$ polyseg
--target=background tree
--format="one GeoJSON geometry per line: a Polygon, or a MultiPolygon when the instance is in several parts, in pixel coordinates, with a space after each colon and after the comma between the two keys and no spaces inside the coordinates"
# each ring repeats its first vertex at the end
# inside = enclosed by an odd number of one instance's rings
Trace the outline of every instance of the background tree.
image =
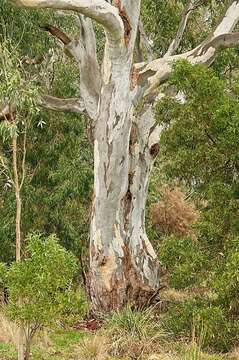
{"type": "MultiPolygon", "coordinates": [[[[56,233],[64,246],[73,251],[79,257],[81,253],[88,245],[89,202],[91,198],[92,170],[92,155],[91,146],[85,134],[86,124],[80,120],[80,116],[69,114],[61,114],[53,112],[40,111],[31,115],[31,126],[28,126],[27,137],[25,166],[26,170],[24,186],[22,188],[22,237],[35,230],[45,234],[56,233]],[[77,213],[81,214],[80,221],[77,213]]],[[[55,47],[55,40],[48,37],[40,28],[38,24],[54,21],[74,32],[71,19],[40,11],[26,15],[26,11],[13,8],[4,1],[0,5],[0,35],[2,44],[8,40],[15,52],[14,57],[19,65],[23,75],[36,80],[37,86],[43,90],[50,86],[52,90],[59,96],[71,96],[77,89],[74,63],[69,61],[60,48],[55,47]],[[38,34],[31,49],[27,45],[34,40],[33,33],[38,34]],[[66,67],[72,67],[72,71],[67,74],[65,70],[66,67]],[[27,15],[28,21],[25,21],[27,15]]],[[[14,259],[15,245],[15,231],[14,227],[15,207],[12,181],[8,169],[1,167],[0,189],[1,205],[0,230],[1,246],[0,257],[2,261],[10,263],[14,259]]],[[[11,166],[11,147],[8,140],[1,144],[1,154],[7,167],[11,166]]],[[[23,152],[22,129],[18,135],[19,158],[23,152]]],[[[19,73],[19,68],[14,67],[19,73]]],[[[6,86],[3,80],[2,85],[6,86]]],[[[16,93],[20,89],[15,89],[16,93]]]]}

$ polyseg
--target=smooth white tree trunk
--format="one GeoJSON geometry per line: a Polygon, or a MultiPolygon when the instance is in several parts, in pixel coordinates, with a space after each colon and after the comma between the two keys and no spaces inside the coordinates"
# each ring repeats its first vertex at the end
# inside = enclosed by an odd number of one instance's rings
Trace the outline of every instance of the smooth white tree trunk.
{"type": "Polygon", "coordinates": [[[133,115],[134,109],[130,94],[130,65],[125,60],[125,67],[122,68],[123,58],[122,61],[114,65],[113,74],[109,83],[102,86],[99,116],[96,122],[94,148],[94,195],[91,226],[90,263],[91,274],[90,279],[90,294],[94,311],[109,311],[119,309],[129,301],[137,306],[142,306],[147,303],[159,288],[159,265],[154,251],[147,237],[145,229],[145,210],[150,173],[155,155],[150,153],[150,146],[153,139],[151,112],[144,114],[149,120],[146,128],[142,125],[146,123],[139,117],[137,122],[133,115]]]}

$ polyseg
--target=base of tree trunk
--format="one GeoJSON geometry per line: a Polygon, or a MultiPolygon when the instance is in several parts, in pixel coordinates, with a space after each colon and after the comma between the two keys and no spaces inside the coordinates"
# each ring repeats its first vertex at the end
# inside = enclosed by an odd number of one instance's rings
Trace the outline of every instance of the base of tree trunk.
{"type": "MultiPolygon", "coordinates": [[[[149,259],[148,255],[143,256],[141,258],[148,257],[147,261],[148,267],[139,268],[128,254],[122,259],[121,266],[117,266],[117,269],[112,263],[112,259],[105,260],[105,263],[98,267],[91,266],[91,273],[89,279],[89,295],[92,307],[92,312],[98,316],[103,314],[121,310],[125,306],[129,304],[136,309],[141,309],[149,306],[159,301],[160,281],[160,263],[155,259],[149,259]],[[112,271],[109,275],[110,267],[110,261],[112,271]]],[[[140,266],[144,265],[146,262],[142,261],[140,266]]]]}

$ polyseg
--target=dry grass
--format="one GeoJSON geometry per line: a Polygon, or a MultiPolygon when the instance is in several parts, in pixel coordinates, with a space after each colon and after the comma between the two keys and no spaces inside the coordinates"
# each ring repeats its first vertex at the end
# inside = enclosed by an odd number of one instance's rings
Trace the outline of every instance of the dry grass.
{"type": "Polygon", "coordinates": [[[179,358],[174,355],[167,354],[162,352],[161,354],[153,354],[148,357],[147,360],[180,360],[179,358]]]}
{"type": "Polygon", "coordinates": [[[239,347],[235,348],[230,354],[231,355],[229,355],[231,360],[239,360],[239,347]]]}
{"type": "Polygon", "coordinates": [[[145,360],[151,353],[160,353],[162,344],[166,341],[166,335],[158,322],[154,317],[152,310],[133,311],[130,307],[126,307],[121,313],[116,313],[111,317],[105,330],[106,335],[111,341],[110,352],[112,356],[119,358],[140,359],[145,360]]]}
{"type": "MultiPolygon", "coordinates": [[[[174,303],[182,303],[190,298],[190,293],[188,293],[182,290],[178,290],[170,288],[171,289],[167,288],[161,291],[161,297],[160,295],[161,301],[168,301],[174,303]]],[[[192,294],[191,296],[193,296],[192,294]]]]}
{"type": "MultiPolygon", "coordinates": [[[[239,360],[239,347],[227,355],[208,354],[201,351],[200,344],[186,344],[182,342],[177,343],[168,335],[164,333],[157,319],[153,318],[153,313],[147,310],[139,312],[126,308],[123,312],[115,314],[108,322],[107,326],[99,330],[95,334],[81,335],[75,332],[62,332],[52,338],[50,343],[46,332],[38,335],[36,341],[38,352],[36,359],[50,359],[57,360],[61,359],[88,360],[239,360]]],[[[16,326],[8,321],[4,316],[0,314],[0,343],[11,344],[15,343],[16,326]]],[[[0,352],[0,359],[6,359],[7,357],[2,357],[0,352]]],[[[171,294],[174,298],[176,294],[171,294]]],[[[32,358],[35,359],[35,354],[32,358]]]]}
{"type": "Polygon", "coordinates": [[[88,338],[84,339],[83,339],[77,347],[78,352],[77,350],[78,355],[77,360],[105,360],[110,359],[109,356],[109,346],[107,340],[104,336],[99,335],[95,335],[88,338]]]}
{"type": "MultiPolygon", "coordinates": [[[[6,344],[10,344],[16,346],[17,344],[18,329],[17,325],[13,322],[9,321],[6,316],[3,315],[5,314],[0,313],[0,343],[6,344]]],[[[47,330],[43,330],[36,335],[33,340],[33,344],[36,344],[41,347],[46,347],[50,345],[50,341],[47,332],[47,330]]]]}
{"type": "Polygon", "coordinates": [[[15,346],[17,339],[17,328],[16,324],[9,321],[4,315],[0,313],[0,343],[10,344],[14,344],[15,346]]]}
{"type": "Polygon", "coordinates": [[[134,359],[141,360],[181,360],[173,354],[166,353],[162,350],[160,341],[156,342],[152,341],[150,338],[146,339],[137,340],[132,337],[125,334],[117,337],[113,336],[111,332],[107,330],[102,330],[96,334],[84,339],[74,348],[74,352],[77,354],[76,359],[79,360],[114,360],[118,359],[123,360],[130,360],[134,359]]]}

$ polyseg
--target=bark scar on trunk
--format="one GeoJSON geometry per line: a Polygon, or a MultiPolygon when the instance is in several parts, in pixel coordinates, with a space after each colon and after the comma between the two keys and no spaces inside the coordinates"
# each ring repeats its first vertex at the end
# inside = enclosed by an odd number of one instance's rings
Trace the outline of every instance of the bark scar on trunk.
{"type": "Polygon", "coordinates": [[[137,142],[137,129],[135,125],[133,123],[132,125],[131,131],[130,135],[129,148],[130,153],[133,154],[133,150],[135,145],[137,142]]]}
{"type": "Polygon", "coordinates": [[[157,154],[158,154],[160,149],[160,145],[157,143],[156,143],[151,146],[149,151],[151,156],[154,158],[156,158],[157,154]]]}
{"type": "Polygon", "coordinates": [[[124,28],[124,36],[125,44],[128,45],[130,38],[130,36],[132,28],[130,24],[130,22],[125,10],[125,8],[122,8],[121,5],[121,0],[116,0],[115,3],[115,4],[119,11],[119,15],[121,18],[123,22],[124,28]]]}
{"type": "Polygon", "coordinates": [[[127,232],[129,225],[129,214],[131,209],[132,199],[132,195],[130,189],[130,183],[126,194],[123,200],[124,204],[124,228],[127,232]]]}
{"type": "Polygon", "coordinates": [[[129,215],[131,210],[132,204],[132,196],[131,189],[130,189],[133,183],[133,179],[135,174],[135,172],[129,172],[128,177],[128,188],[125,196],[123,200],[124,204],[124,229],[127,231],[129,227],[129,215]]]}

